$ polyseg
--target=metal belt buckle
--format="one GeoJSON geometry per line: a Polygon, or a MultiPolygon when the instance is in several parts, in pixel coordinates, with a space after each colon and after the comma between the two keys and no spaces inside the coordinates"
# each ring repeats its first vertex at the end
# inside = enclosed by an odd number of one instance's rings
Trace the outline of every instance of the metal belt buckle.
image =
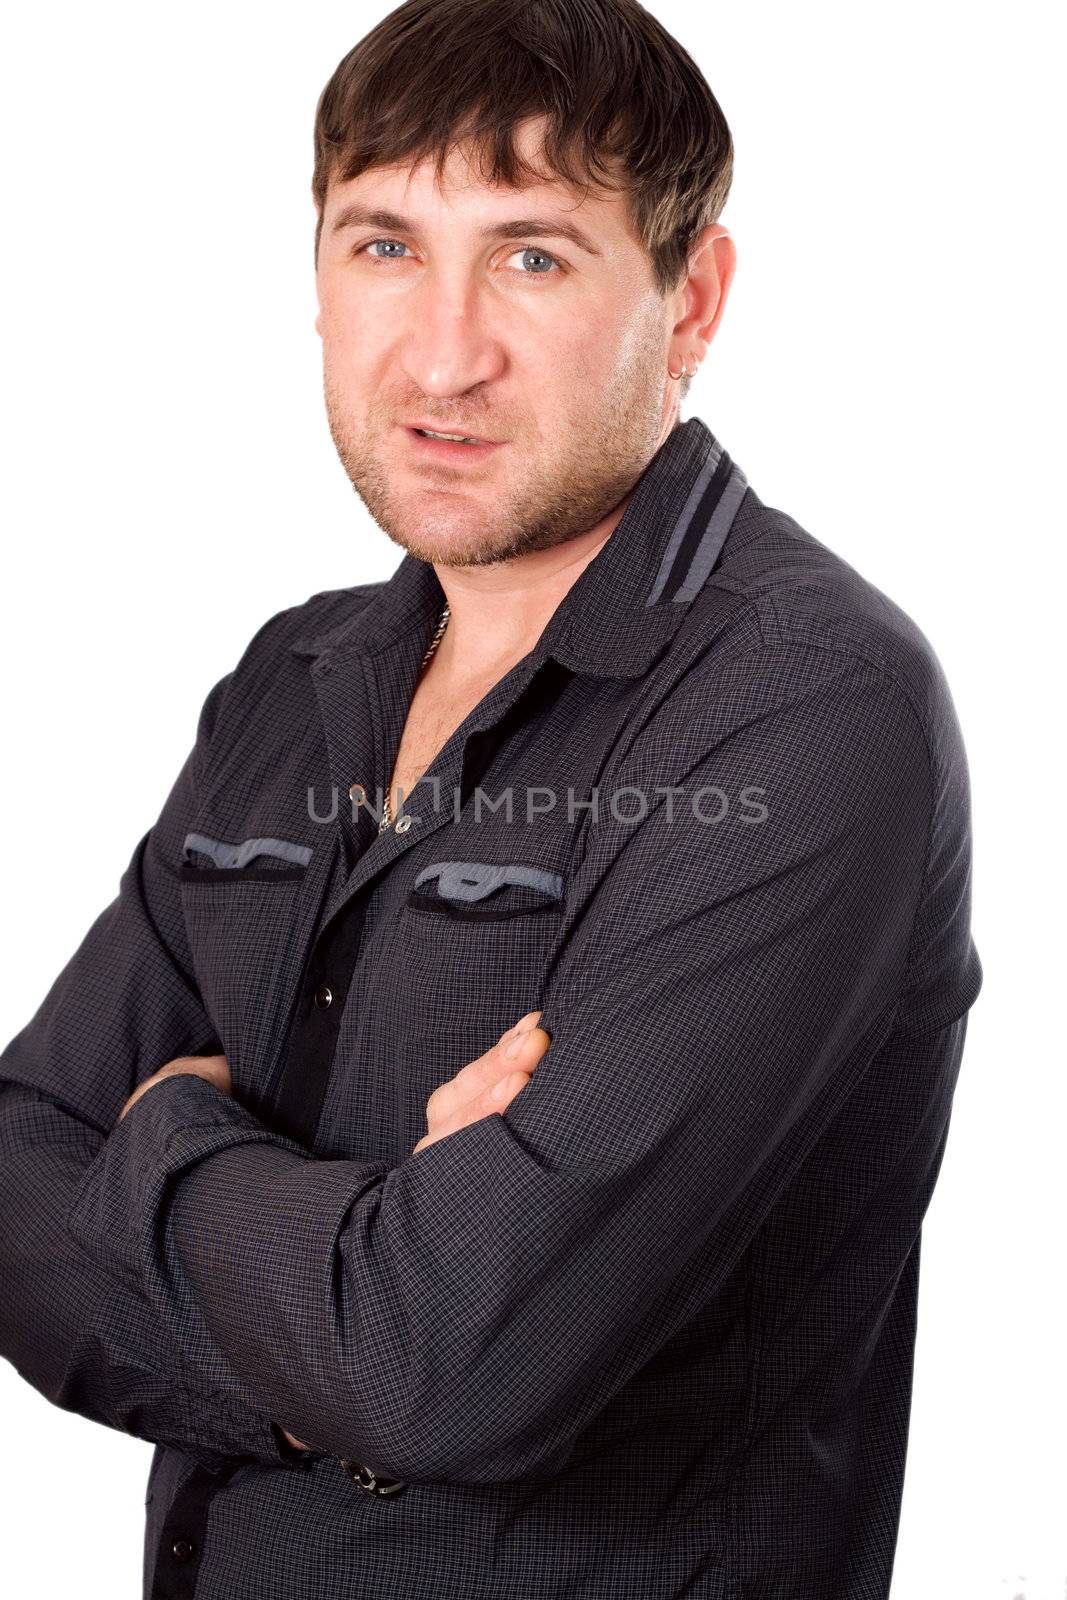
{"type": "Polygon", "coordinates": [[[374,1468],[364,1464],[342,1458],[340,1463],[345,1472],[358,1487],[368,1493],[381,1496],[395,1493],[406,1487],[405,1481],[386,1477],[378,1473],[374,1468]]]}

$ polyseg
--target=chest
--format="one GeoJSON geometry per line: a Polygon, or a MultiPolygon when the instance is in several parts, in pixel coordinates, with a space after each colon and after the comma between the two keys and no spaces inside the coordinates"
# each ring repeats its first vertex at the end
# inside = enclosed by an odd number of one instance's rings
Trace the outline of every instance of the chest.
{"type": "MultiPolygon", "coordinates": [[[[556,962],[595,891],[598,857],[585,857],[594,818],[588,803],[630,721],[630,706],[614,685],[545,673],[487,724],[468,751],[477,789],[456,807],[461,751],[451,736],[492,689],[484,680],[459,686],[430,678],[428,670],[384,743],[371,721],[384,710],[382,698],[366,704],[362,753],[324,742],[314,721],[292,718],[293,738],[270,740],[264,701],[218,750],[218,760],[206,775],[204,806],[193,820],[198,831],[230,842],[264,837],[298,842],[311,857],[305,869],[186,878],[181,887],[184,926],[198,986],[229,1063],[238,1099],[269,1121],[288,1098],[303,1105],[320,1151],[394,1159],[424,1132],[425,1101],[435,1087],[484,1050],[524,1012],[543,1006],[556,962]],[[347,860],[338,836],[349,824],[343,809],[331,820],[320,798],[358,772],[370,789],[387,778],[395,748],[392,797],[401,784],[419,821],[402,833],[367,831],[362,850],[347,860]],[[440,777],[441,805],[414,780],[428,770],[440,777]],[[323,816],[310,817],[305,802],[310,783],[323,816]]],[[[363,711],[355,677],[343,685],[345,718],[328,723],[329,733],[363,711]]]]}
{"type": "Polygon", "coordinates": [[[419,778],[431,768],[435,758],[468,715],[485,697],[502,674],[459,682],[432,674],[432,663],[417,685],[402,730],[393,765],[390,789],[393,815],[397,815],[398,791],[410,797],[419,778]]]}

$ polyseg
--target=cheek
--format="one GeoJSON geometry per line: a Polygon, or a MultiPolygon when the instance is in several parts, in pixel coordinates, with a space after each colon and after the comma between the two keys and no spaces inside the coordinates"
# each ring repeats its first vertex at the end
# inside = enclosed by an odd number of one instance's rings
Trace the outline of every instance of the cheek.
{"type": "Polygon", "coordinates": [[[504,333],[513,371],[522,373],[523,380],[537,396],[537,408],[540,412],[580,419],[588,413],[588,396],[601,393],[606,379],[610,379],[612,336],[605,334],[596,318],[552,316],[546,315],[541,324],[504,333]]]}
{"type": "Polygon", "coordinates": [[[550,327],[537,329],[537,337],[529,341],[530,358],[540,365],[550,386],[569,389],[573,396],[604,393],[627,381],[647,361],[650,342],[650,320],[645,305],[626,294],[590,295],[575,312],[552,319],[550,327]]]}
{"type": "Polygon", "coordinates": [[[327,279],[319,281],[318,290],[319,310],[316,325],[323,341],[325,361],[339,373],[354,366],[366,367],[383,339],[382,319],[374,317],[367,296],[358,294],[327,279]]]}
{"type": "Polygon", "coordinates": [[[656,370],[667,339],[664,308],[661,301],[643,297],[635,301],[629,301],[620,309],[618,321],[615,325],[613,343],[614,370],[623,375],[656,370]]]}
{"type": "Polygon", "coordinates": [[[366,360],[369,348],[360,326],[349,319],[331,314],[327,309],[320,312],[320,331],[322,336],[324,360],[328,369],[340,375],[366,360]]]}

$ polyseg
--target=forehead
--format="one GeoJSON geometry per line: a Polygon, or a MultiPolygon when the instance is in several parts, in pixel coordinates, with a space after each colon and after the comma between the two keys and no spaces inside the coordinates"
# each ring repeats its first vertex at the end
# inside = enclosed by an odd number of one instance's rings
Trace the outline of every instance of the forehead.
{"type": "Polygon", "coordinates": [[[539,119],[533,119],[517,128],[514,141],[518,156],[535,171],[532,179],[520,172],[518,185],[488,181],[470,142],[456,142],[449,148],[439,181],[432,155],[411,163],[387,163],[365,169],[357,178],[329,184],[324,211],[328,221],[356,200],[367,206],[404,212],[416,220],[454,219],[483,225],[531,215],[568,221],[601,239],[624,235],[636,243],[628,202],[622,189],[606,189],[595,183],[575,184],[549,169],[540,144],[539,119]]]}

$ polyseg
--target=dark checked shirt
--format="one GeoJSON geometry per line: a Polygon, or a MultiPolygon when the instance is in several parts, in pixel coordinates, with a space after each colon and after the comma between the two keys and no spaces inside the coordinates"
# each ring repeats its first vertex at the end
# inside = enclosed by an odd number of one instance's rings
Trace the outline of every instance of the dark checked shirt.
{"type": "Polygon", "coordinates": [[[421,662],[445,599],[433,566],[406,555],[389,581],[318,593],[268,619],[203,703],[194,746],[106,906],[36,1012],[0,1056],[1,1352],[54,1403],[157,1444],[147,1489],[144,1594],[163,1600],[307,1600],[328,1595],[413,1600],[802,1597],[806,1600],[881,1600],[888,1594],[905,1465],[922,1225],[944,1150],[968,1014],[983,979],[970,928],[971,853],[967,762],[949,690],[930,642],[899,607],[785,513],[764,504],[703,421],[674,428],[640,478],[617,529],[565,596],[533,649],[466,715],[385,833],[376,820],[421,662]],[[414,1153],[430,1093],[532,1008],[553,1042],[511,1105],[414,1153]],[[174,1056],[221,1051],[230,1063],[232,1098],[194,1075],[164,1079],[115,1122],[134,1087],[174,1056]]]}

